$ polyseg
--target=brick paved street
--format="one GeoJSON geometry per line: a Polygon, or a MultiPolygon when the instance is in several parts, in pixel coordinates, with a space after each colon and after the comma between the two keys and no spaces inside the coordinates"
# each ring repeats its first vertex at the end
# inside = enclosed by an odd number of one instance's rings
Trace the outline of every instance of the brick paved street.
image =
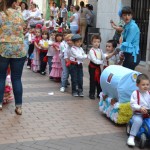
{"type": "MultiPolygon", "coordinates": [[[[43,76],[39,74],[34,73],[24,67],[23,80],[24,93],[23,97],[24,101],[23,106],[23,116],[17,116],[14,111],[14,103],[8,104],[10,105],[5,105],[3,109],[0,113],[0,150],[102,150],[106,149],[109,150],[113,150],[120,149],[125,150],[132,149],[127,147],[126,142],[127,137],[125,131],[125,126],[117,126],[109,120],[98,111],[98,99],[94,101],[88,98],[88,76],[87,67],[85,67],[84,72],[84,90],[85,98],[76,98],[71,96],[71,91],[69,86],[67,92],[63,93],[59,92],[59,84],[49,80],[47,76],[43,76]]],[[[137,147],[133,150],[137,150],[140,148],[137,147]]],[[[147,146],[147,150],[150,146],[147,146]]]]}

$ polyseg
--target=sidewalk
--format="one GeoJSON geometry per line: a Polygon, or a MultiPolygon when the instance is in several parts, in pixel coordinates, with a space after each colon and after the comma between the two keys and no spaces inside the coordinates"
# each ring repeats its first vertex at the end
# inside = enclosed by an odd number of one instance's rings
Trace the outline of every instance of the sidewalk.
{"type": "MultiPolygon", "coordinates": [[[[59,92],[60,84],[49,80],[47,76],[43,76],[39,74],[34,73],[30,70],[24,68],[23,77],[23,84],[24,92],[23,97],[24,101],[23,108],[23,116],[17,116],[14,111],[14,103],[6,104],[3,109],[0,113],[0,150],[105,150],[103,149],[112,150],[120,149],[125,150],[131,150],[126,146],[126,142],[127,136],[125,130],[125,126],[117,126],[99,112],[98,108],[98,104],[99,100],[91,100],[88,98],[89,82],[88,69],[85,64],[84,71],[84,90],[85,98],[76,98],[71,96],[71,90],[68,86],[67,92],[63,93],[59,92]]],[[[137,146],[134,150],[140,150],[137,146]]]]}

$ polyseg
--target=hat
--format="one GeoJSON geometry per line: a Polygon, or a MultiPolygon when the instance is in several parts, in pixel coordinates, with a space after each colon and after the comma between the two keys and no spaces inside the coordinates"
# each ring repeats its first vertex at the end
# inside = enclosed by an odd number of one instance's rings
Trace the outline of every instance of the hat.
{"type": "Polygon", "coordinates": [[[80,40],[83,38],[78,34],[74,34],[71,39],[73,40],[71,41],[75,41],[80,40]]]}
{"type": "Polygon", "coordinates": [[[42,25],[40,24],[36,24],[36,28],[42,29],[40,28],[42,28],[42,25]]]}

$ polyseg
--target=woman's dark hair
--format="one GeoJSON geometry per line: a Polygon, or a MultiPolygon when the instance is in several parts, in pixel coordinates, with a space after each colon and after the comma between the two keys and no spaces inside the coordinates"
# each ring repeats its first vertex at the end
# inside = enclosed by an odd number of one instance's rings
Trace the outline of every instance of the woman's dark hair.
{"type": "Polygon", "coordinates": [[[9,8],[13,6],[11,5],[15,2],[17,2],[17,0],[7,0],[6,4],[6,8],[9,8]]]}
{"type": "Polygon", "coordinates": [[[99,39],[101,43],[101,36],[99,35],[92,35],[91,40],[92,41],[95,39],[99,39]]]}
{"type": "Polygon", "coordinates": [[[20,6],[23,4],[25,4],[25,9],[28,10],[28,6],[26,2],[22,2],[21,1],[20,6]]]}
{"type": "Polygon", "coordinates": [[[121,12],[121,16],[124,14],[129,14],[133,15],[133,12],[131,8],[132,7],[126,6],[122,8],[121,12]]]}
{"type": "Polygon", "coordinates": [[[76,11],[79,11],[80,7],[77,5],[74,7],[76,11]]]}
{"type": "Polygon", "coordinates": [[[3,11],[6,13],[6,2],[7,1],[3,0],[2,1],[0,4],[0,12],[3,11]]]}
{"type": "Polygon", "coordinates": [[[139,75],[138,76],[136,82],[138,85],[141,81],[142,80],[149,80],[148,76],[145,74],[141,74],[139,75]]]}
{"type": "Polygon", "coordinates": [[[84,7],[84,2],[82,0],[80,3],[81,8],[82,7],[84,7]]]}
{"type": "Polygon", "coordinates": [[[34,6],[35,6],[36,9],[37,5],[36,4],[32,2],[31,4],[34,6]]]}
{"type": "Polygon", "coordinates": [[[53,2],[52,6],[53,5],[54,7],[54,3],[56,7],[56,2],[53,2]]]}
{"type": "Polygon", "coordinates": [[[114,49],[115,48],[117,47],[117,42],[114,40],[108,40],[107,43],[111,43],[114,49]]]}

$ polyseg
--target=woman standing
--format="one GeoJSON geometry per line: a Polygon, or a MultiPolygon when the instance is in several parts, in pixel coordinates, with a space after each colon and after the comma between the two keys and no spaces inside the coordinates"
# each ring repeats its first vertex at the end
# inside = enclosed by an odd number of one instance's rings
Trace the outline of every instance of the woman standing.
{"type": "Polygon", "coordinates": [[[29,12],[27,3],[23,2],[20,3],[20,4],[23,17],[24,21],[27,21],[29,18],[29,12]]]}
{"type": "Polygon", "coordinates": [[[10,65],[11,73],[11,77],[13,89],[13,91],[15,99],[15,104],[16,108],[15,110],[16,114],[21,115],[22,113],[22,93],[23,93],[21,80],[22,72],[25,60],[26,60],[26,52],[24,47],[23,38],[24,40],[23,31],[23,23],[24,23],[22,15],[20,11],[16,10],[18,6],[17,0],[0,0],[0,108],[2,111],[2,102],[4,93],[5,83],[7,71],[8,66],[10,65]]]}
{"type": "Polygon", "coordinates": [[[70,19],[72,15],[73,17],[74,11],[73,13],[74,6],[72,5],[70,5],[70,10],[68,11],[67,18],[68,18],[67,22],[69,29],[70,27],[70,19]]]}
{"type": "Polygon", "coordinates": [[[120,48],[124,55],[125,59],[123,63],[123,66],[130,69],[134,70],[137,65],[139,64],[140,60],[140,50],[139,46],[140,38],[140,32],[139,28],[133,19],[132,20],[133,14],[132,9],[128,6],[122,8],[121,15],[122,18],[125,23],[124,29],[122,35],[123,40],[120,48]]]}
{"type": "Polygon", "coordinates": [[[53,2],[52,7],[50,9],[50,15],[53,16],[55,21],[57,21],[59,8],[56,6],[56,2],[53,2]]]}
{"type": "Polygon", "coordinates": [[[73,10],[74,13],[72,17],[71,15],[70,22],[70,29],[73,34],[76,34],[79,28],[79,15],[78,10],[79,12],[79,6],[78,5],[74,7],[73,10]]]}
{"type": "Polygon", "coordinates": [[[87,18],[86,17],[87,15],[91,16],[92,15],[88,9],[84,7],[84,3],[82,0],[80,3],[80,7],[81,7],[79,12],[80,14],[79,13],[80,19],[80,28],[79,26],[81,37],[82,35],[82,43],[83,45],[83,41],[85,37],[85,33],[87,25],[87,18]]]}
{"type": "Polygon", "coordinates": [[[63,19],[64,17],[67,21],[67,12],[68,14],[67,8],[66,8],[64,3],[62,3],[61,8],[60,8],[58,16],[59,16],[59,24],[60,26],[63,21],[63,19]]]}

